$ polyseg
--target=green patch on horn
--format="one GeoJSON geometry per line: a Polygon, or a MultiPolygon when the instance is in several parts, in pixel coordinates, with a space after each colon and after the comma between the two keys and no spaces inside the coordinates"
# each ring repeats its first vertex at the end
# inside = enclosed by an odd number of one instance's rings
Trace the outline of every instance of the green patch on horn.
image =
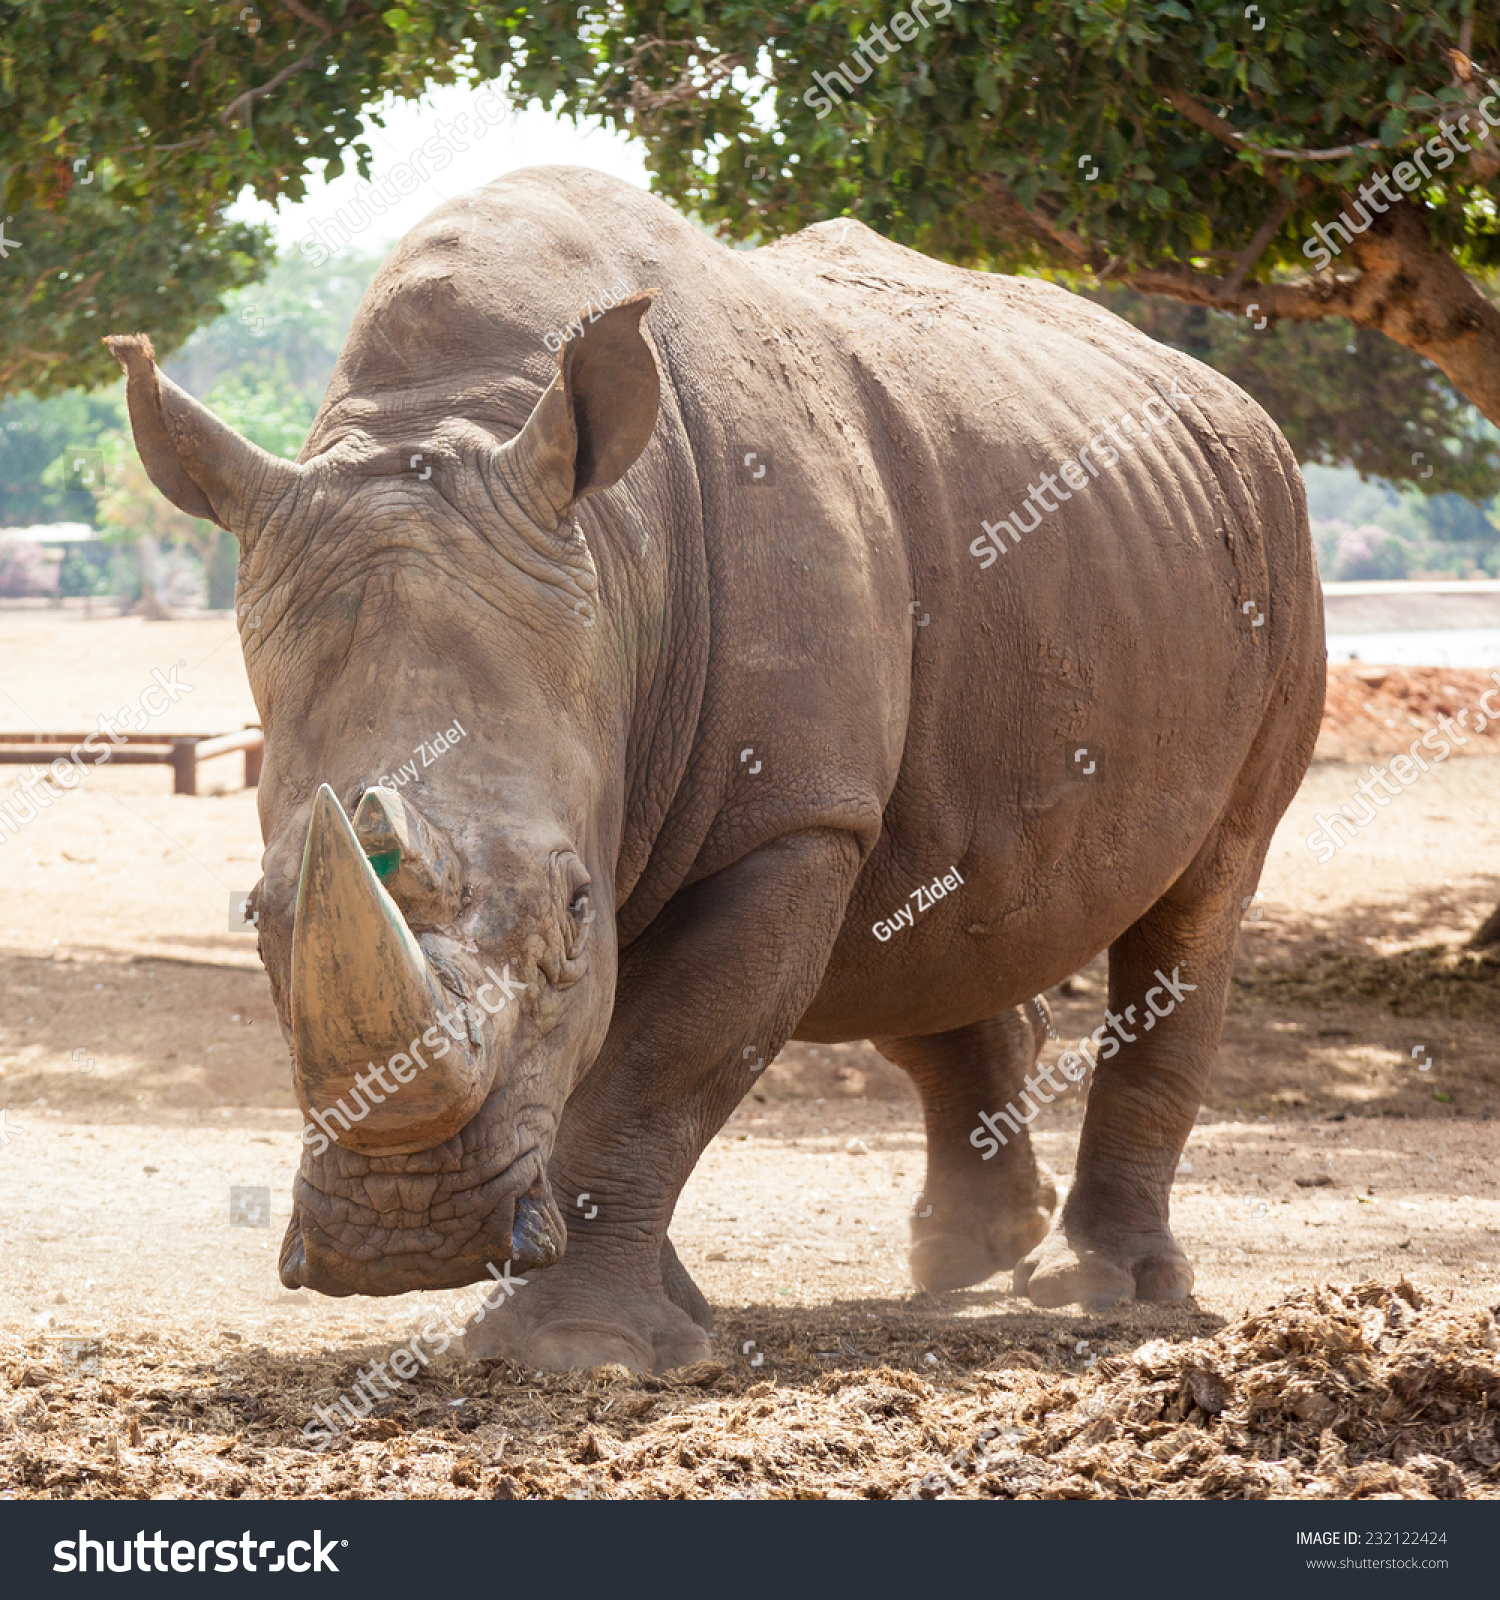
{"type": "Polygon", "coordinates": [[[384,883],[389,881],[399,868],[402,854],[398,848],[388,851],[368,854],[368,859],[378,878],[384,883]]]}

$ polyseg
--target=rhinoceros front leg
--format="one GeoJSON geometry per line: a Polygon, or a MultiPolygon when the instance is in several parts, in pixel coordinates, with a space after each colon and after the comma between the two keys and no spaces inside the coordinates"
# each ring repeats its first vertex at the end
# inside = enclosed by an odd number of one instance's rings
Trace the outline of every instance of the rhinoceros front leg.
{"type": "Polygon", "coordinates": [[[1003,1147],[986,1133],[980,1117],[1020,1098],[1024,1080],[1036,1061],[1045,1023],[1030,1004],[940,1035],[872,1040],[878,1050],[910,1075],[922,1099],[927,1143],[927,1176],[912,1221],[911,1272],[918,1287],[934,1292],[974,1285],[1015,1264],[1045,1237],[1057,1197],[1050,1175],[1035,1159],[1027,1128],[1006,1137],[1003,1147]],[[988,1143],[988,1160],[976,1152],[988,1143]],[[978,1130],[979,1146],[970,1137],[978,1130]]]}
{"type": "Polygon", "coordinates": [[[715,1318],[712,1308],[701,1290],[678,1258],[670,1238],[663,1240],[661,1263],[664,1291],[669,1299],[692,1318],[695,1323],[711,1335],[715,1332],[715,1318]]]}
{"type": "Polygon", "coordinates": [[[1213,903],[1185,906],[1161,900],[1111,946],[1107,1027],[1120,1046],[1110,1060],[1099,1058],[1081,1133],[1074,1181],[1062,1212],[1061,1235],[1053,1233],[1036,1257],[1017,1266],[1013,1286],[1041,1305],[1108,1305],[1132,1298],[1160,1302],[1180,1301],[1191,1294],[1195,1273],[1169,1227],[1169,1197],[1178,1161],[1196,1117],[1217,1050],[1238,925],[1238,900],[1220,894],[1213,903]]]}
{"type": "Polygon", "coordinates": [[[622,955],[610,1030],[596,1062],[567,1102],[549,1164],[549,1178],[565,1209],[569,1234],[562,1260],[544,1272],[527,1272],[527,1284],[471,1333],[465,1352],[472,1357],[502,1355],[532,1367],[586,1368],[617,1361],[634,1370],[663,1371],[711,1354],[694,1287],[667,1244],[667,1229],[682,1188],[704,1149],[790,1033],[817,991],[861,862],[855,838],[828,828],[777,840],[679,895],[622,955]]]}

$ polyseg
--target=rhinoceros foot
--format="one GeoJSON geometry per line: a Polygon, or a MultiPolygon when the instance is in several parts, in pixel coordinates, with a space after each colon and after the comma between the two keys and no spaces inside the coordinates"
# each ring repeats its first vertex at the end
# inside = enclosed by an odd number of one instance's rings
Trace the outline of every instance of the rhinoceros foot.
{"type": "Polygon", "coordinates": [[[1191,1293],[1194,1280],[1193,1267],[1169,1234],[1161,1233],[1093,1246],[1082,1243],[1076,1246],[1055,1234],[1035,1256],[1017,1264],[1013,1279],[1013,1289],[1042,1307],[1053,1308],[1074,1304],[1100,1309],[1133,1299],[1159,1303],[1185,1300],[1191,1293]]]}
{"type": "Polygon", "coordinates": [[[936,1197],[932,1204],[918,1207],[912,1221],[912,1243],[908,1263],[917,1288],[934,1293],[970,1287],[1012,1267],[1046,1237],[1056,1202],[1056,1189],[1050,1173],[1039,1163],[1024,1196],[1006,1191],[1000,1211],[995,1211],[993,1195],[960,1192],[949,1198],[931,1177],[928,1182],[936,1197]]]}
{"type": "Polygon", "coordinates": [[[713,1351],[708,1333],[658,1289],[629,1289],[616,1279],[593,1277],[586,1282],[577,1271],[569,1271],[567,1256],[557,1267],[528,1275],[527,1284],[502,1309],[468,1332],[463,1351],[468,1360],[502,1357],[533,1369],[578,1370],[618,1363],[635,1372],[662,1372],[710,1358],[713,1351]]]}

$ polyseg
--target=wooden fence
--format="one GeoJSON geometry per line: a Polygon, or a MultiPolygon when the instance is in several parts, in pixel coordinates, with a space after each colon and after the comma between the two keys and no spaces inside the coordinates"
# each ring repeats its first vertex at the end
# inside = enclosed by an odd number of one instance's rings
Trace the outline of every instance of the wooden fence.
{"type": "MultiPolygon", "coordinates": [[[[156,735],[144,734],[94,735],[93,750],[82,750],[80,760],[85,767],[96,764],[95,751],[109,756],[101,765],[157,764],[171,766],[174,776],[174,794],[197,795],[197,768],[203,762],[237,751],[244,751],[244,784],[247,789],[258,786],[263,756],[263,733],[259,727],[247,727],[240,731],[222,734],[156,735]]],[[[48,765],[91,736],[84,733],[24,733],[0,733],[0,764],[48,765]]]]}

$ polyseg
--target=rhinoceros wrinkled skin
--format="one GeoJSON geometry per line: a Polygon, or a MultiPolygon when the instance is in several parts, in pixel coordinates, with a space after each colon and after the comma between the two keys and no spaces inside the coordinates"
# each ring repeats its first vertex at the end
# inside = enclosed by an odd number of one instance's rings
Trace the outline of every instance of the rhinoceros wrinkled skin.
{"type": "MultiPolygon", "coordinates": [[[[240,638],[265,734],[259,939],[308,1118],[340,1101],[348,1115],[308,1127],[282,1281],[340,1296],[471,1284],[508,1258],[528,1282],[470,1337],[470,1350],[545,1366],[669,1367],[708,1355],[712,1315],[666,1238],[676,1199],[701,1152],[785,1040],[872,1040],[916,1082],[930,1151],[911,1264],[925,1288],[957,1288],[1009,1268],[1041,1305],[1187,1297],[1193,1272],[1168,1229],[1169,1186],[1213,1060],[1241,911],[1311,754],[1323,698],[1321,606],[1298,468],[1270,418],[1229,381],[1056,286],[946,267],[840,219],[752,252],[724,249],[646,193],[585,169],[519,170],[440,208],[404,239],[368,290],[298,463],[265,456],[156,374],[148,339],[116,339],[142,460],[170,499],[238,534],[240,638]],[[1041,1091],[1037,995],[1108,946],[1109,1005],[1068,1205],[1049,1239],[1054,1192],[1026,1137],[1041,1091]],[[1040,524],[983,566],[982,523],[1008,515],[1048,471],[1026,514],[1040,524]],[[1113,438],[1060,481],[1055,474],[1114,421],[1113,438]]],[[[774,1226],[795,1236],[798,1201],[784,1196],[774,1226]]]]}

